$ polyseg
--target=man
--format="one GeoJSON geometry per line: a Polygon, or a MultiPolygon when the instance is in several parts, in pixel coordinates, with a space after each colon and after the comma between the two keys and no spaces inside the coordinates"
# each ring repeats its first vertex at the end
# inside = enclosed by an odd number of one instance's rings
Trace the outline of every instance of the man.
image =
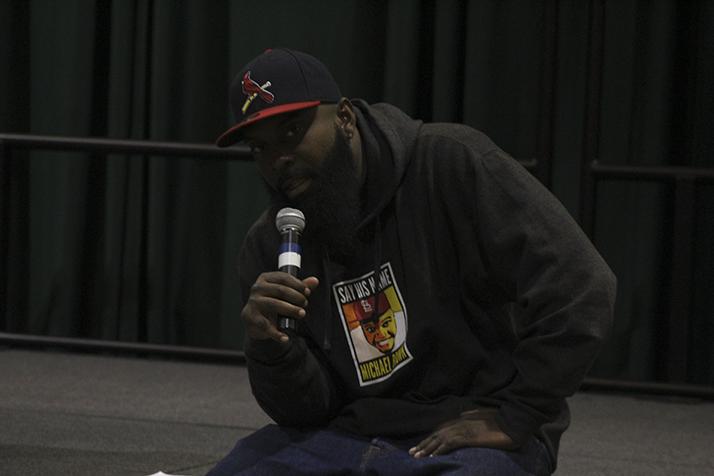
{"type": "Polygon", "coordinates": [[[242,141],[251,147],[257,165],[274,198],[273,206],[258,219],[247,235],[240,256],[241,291],[246,304],[241,314],[247,333],[245,349],[252,390],[260,406],[277,422],[242,440],[210,474],[548,474],[554,470],[559,440],[570,419],[565,398],[575,392],[593,361],[611,321],[616,282],[610,270],[559,202],[518,164],[480,132],[457,124],[422,124],[392,106],[345,99],[323,63],[297,50],[268,50],[247,64],[231,87],[231,106],[238,122],[217,140],[220,147],[242,141]],[[280,239],[274,224],[276,210],[286,205],[301,209],[306,217],[300,279],[274,270],[280,239]],[[382,343],[360,324],[377,319],[387,308],[394,316],[393,343],[382,343]],[[296,333],[276,328],[278,314],[298,320],[296,333]]]}

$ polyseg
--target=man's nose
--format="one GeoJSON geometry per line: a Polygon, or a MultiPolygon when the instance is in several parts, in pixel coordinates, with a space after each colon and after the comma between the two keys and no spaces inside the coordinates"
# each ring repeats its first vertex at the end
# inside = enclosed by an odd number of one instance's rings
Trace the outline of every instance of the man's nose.
{"type": "Polygon", "coordinates": [[[273,170],[279,173],[283,171],[287,168],[291,166],[295,159],[295,157],[291,154],[283,152],[280,152],[276,154],[271,162],[273,170]]]}
{"type": "Polygon", "coordinates": [[[272,145],[265,148],[262,153],[265,163],[272,169],[276,171],[280,171],[294,161],[294,156],[290,151],[283,148],[272,145]]]}

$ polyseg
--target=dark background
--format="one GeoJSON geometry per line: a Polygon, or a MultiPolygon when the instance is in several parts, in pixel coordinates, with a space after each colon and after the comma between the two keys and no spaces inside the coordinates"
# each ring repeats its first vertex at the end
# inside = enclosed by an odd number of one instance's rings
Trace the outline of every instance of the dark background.
{"type": "MultiPolygon", "coordinates": [[[[310,52],[327,63],[347,96],[390,102],[423,120],[462,122],[482,130],[518,160],[538,159],[536,174],[580,220],[584,164],[595,158],[604,164],[714,167],[714,1],[401,0],[261,1],[97,0],[0,0],[0,132],[210,143],[231,123],[227,102],[228,84],[241,65],[268,47],[285,46],[310,52]]],[[[19,333],[237,349],[243,345],[235,260],[244,233],[265,205],[265,195],[252,164],[205,159],[15,151],[0,158],[0,332],[19,333]]],[[[590,376],[649,381],[674,380],[667,372],[672,257],[683,244],[692,252],[687,316],[685,374],[677,380],[714,385],[714,184],[695,185],[692,234],[677,242],[671,184],[609,180],[598,185],[595,243],[620,279],[614,330],[590,376]]]]}

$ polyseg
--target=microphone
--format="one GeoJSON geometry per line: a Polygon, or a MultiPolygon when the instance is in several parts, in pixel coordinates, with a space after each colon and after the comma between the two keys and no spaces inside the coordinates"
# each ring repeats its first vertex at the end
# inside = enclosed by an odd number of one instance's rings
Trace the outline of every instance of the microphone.
{"type": "MultiPolygon", "coordinates": [[[[275,222],[282,239],[279,251],[278,260],[278,269],[291,275],[297,277],[299,271],[301,266],[301,248],[299,242],[299,238],[304,229],[306,224],[304,214],[299,210],[287,207],[282,209],[277,213],[275,222]]],[[[295,319],[278,315],[278,328],[285,330],[296,330],[296,323],[295,319]]]]}

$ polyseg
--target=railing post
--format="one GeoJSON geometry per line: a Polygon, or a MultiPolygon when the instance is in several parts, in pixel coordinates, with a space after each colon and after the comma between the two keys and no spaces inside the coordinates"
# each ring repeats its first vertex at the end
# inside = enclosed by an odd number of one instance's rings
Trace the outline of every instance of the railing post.
{"type": "Polygon", "coordinates": [[[9,177],[10,173],[9,168],[9,152],[4,140],[0,137],[0,331],[7,329],[7,319],[6,315],[7,305],[6,295],[7,291],[7,274],[8,240],[8,229],[9,223],[8,218],[9,177]]]}
{"type": "Polygon", "coordinates": [[[580,206],[580,219],[582,228],[588,237],[594,242],[596,207],[598,178],[593,169],[597,162],[593,161],[590,163],[584,163],[583,166],[584,169],[581,175],[580,206]]]}
{"type": "Polygon", "coordinates": [[[586,84],[585,115],[582,154],[581,158],[579,216],[581,225],[590,238],[594,240],[592,234],[594,230],[594,202],[592,198],[595,188],[595,179],[592,169],[592,165],[599,155],[600,118],[602,70],[604,42],[604,0],[591,0],[589,9],[590,17],[588,49],[588,75],[586,84]]]}
{"type": "Polygon", "coordinates": [[[674,182],[674,220],[672,234],[672,257],[670,283],[670,294],[668,327],[667,331],[666,376],[667,381],[674,382],[685,382],[687,377],[688,343],[690,318],[693,262],[692,246],[693,230],[694,224],[695,178],[687,176],[677,176],[674,182]]]}
{"type": "Polygon", "coordinates": [[[538,143],[537,148],[538,153],[536,166],[534,174],[548,189],[552,188],[552,164],[554,152],[553,146],[555,82],[557,67],[557,43],[558,27],[557,23],[558,7],[558,0],[546,0],[544,4],[543,47],[543,63],[541,73],[541,84],[538,143]]]}

